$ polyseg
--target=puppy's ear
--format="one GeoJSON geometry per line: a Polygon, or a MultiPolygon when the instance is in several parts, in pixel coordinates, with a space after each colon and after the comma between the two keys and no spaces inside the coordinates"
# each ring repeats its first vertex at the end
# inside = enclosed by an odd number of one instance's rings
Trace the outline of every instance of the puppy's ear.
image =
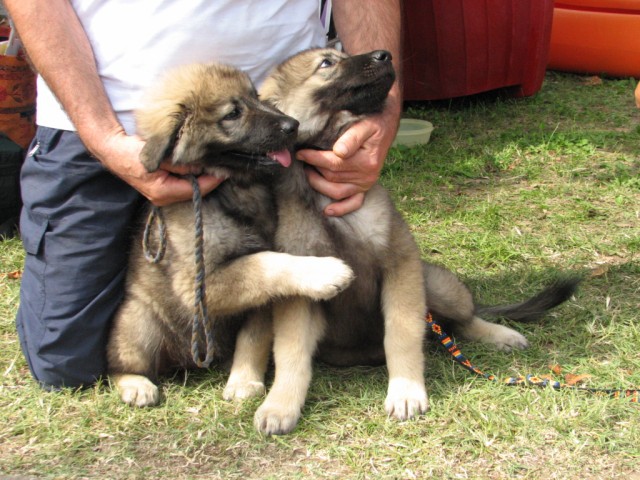
{"type": "Polygon", "coordinates": [[[179,137],[187,116],[183,111],[166,117],[162,125],[155,129],[156,131],[149,136],[140,154],[140,160],[148,172],[153,172],[158,169],[163,160],[171,156],[179,137]]]}
{"type": "Polygon", "coordinates": [[[177,136],[177,131],[175,133],[169,136],[165,135],[156,135],[149,138],[146,142],[140,154],[140,160],[148,172],[153,172],[157,170],[164,159],[171,153],[177,136]]]}

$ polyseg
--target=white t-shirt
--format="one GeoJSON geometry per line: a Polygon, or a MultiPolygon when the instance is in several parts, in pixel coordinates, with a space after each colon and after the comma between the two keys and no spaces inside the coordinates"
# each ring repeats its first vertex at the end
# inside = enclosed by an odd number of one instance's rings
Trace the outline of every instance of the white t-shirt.
{"type": "MultiPolygon", "coordinates": [[[[128,133],[133,133],[135,129],[132,111],[136,108],[143,92],[159,75],[173,67],[184,64],[215,61],[234,65],[247,72],[258,86],[273,66],[300,50],[325,44],[325,33],[320,21],[319,0],[70,0],[92,44],[99,72],[112,106],[128,133]]],[[[43,80],[38,78],[37,123],[43,126],[66,130],[76,130],[55,97],[43,80]]]]}

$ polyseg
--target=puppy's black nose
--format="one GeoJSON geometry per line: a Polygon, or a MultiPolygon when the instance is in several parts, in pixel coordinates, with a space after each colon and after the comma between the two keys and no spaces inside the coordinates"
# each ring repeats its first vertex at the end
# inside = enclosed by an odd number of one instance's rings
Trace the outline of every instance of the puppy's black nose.
{"type": "Polygon", "coordinates": [[[299,122],[294,119],[289,117],[285,117],[280,123],[280,128],[282,132],[288,135],[293,134],[297,132],[299,126],[299,122]]]}
{"type": "Polygon", "coordinates": [[[371,53],[371,56],[374,61],[385,62],[390,62],[392,59],[392,55],[389,51],[383,50],[378,50],[371,53]]]}

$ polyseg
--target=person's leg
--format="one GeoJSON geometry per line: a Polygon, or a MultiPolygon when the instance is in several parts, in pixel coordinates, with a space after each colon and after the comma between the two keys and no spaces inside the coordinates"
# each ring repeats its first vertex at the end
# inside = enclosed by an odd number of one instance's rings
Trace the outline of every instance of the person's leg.
{"type": "Polygon", "coordinates": [[[21,286],[20,303],[16,323],[22,349],[35,379],[45,388],[74,387],[90,385],[105,372],[105,350],[109,322],[122,298],[127,257],[131,231],[129,227],[139,205],[139,193],[104,169],[96,159],[90,157],[75,133],[44,128],[39,129],[22,168],[21,183],[24,206],[21,217],[21,236],[27,253],[21,286]]]}

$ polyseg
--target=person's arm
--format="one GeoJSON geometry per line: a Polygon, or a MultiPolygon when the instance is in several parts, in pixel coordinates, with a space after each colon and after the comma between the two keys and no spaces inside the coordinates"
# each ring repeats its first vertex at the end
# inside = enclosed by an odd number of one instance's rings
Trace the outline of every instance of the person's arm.
{"type": "Polygon", "coordinates": [[[377,181],[386,156],[396,134],[402,109],[401,76],[401,6],[399,0],[333,0],[333,13],[336,30],[346,52],[350,54],[357,54],[380,49],[391,51],[397,79],[389,94],[384,112],[353,125],[335,144],[332,152],[305,150],[299,151],[299,157],[317,169],[308,169],[308,179],[313,188],[337,201],[325,207],[325,215],[340,216],[358,209],[363,203],[364,193],[377,181]]]}
{"type": "MultiPolygon", "coordinates": [[[[149,174],[138,160],[138,155],[144,143],[139,137],[127,135],[115,114],[99,77],[95,60],[89,40],[76,14],[68,0],[5,0],[5,6],[13,21],[32,63],[57,97],[76,128],[79,136],[90,153],[98,159],[105,167],[128,183],[158,206],[192,198],[191,182],[172,175],[166,168],[149,174]]],[[[214,189],[220,181],[210,176],[201,176],[199,182],[203,195],[214,189]]],[[[188,173],[183,169],[171,169],[177,173],[188,173]]]]}
{"type": "Polygon", "coordinates": [[[637,107],[640,108],[640,82],[639,82],[635,90],[635,102],[637,107]]]}

